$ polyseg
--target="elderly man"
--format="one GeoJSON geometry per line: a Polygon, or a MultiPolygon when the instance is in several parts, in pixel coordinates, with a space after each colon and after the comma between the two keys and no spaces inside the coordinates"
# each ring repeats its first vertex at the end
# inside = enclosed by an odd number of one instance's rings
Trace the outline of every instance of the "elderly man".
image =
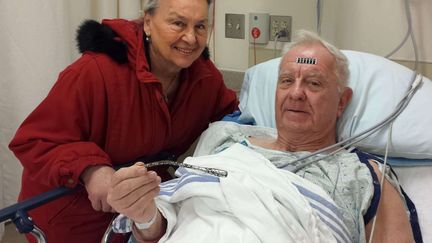
{"type": "MultiPolygon", "coordinates": [[[[389,174],[380,189],[381,165],[375,158],[355,149],[342,149],[334,148],[324,153],[310,155],[336,143],[336,122],[343,112],[352,95],[352,91],[346,84],[349,75],[346,58],[339,50],[313,33],[304,31],[298,33],[294,42],[289,46],[280,63],[275,105],[277,130],[243,125],[227,122],[215,122],[202,136],[196,151],[197,156],[212,154],[221,161],[226,160],[243,161],[250,157],[248,150],[256,151],[280,170],[305,179],[322,189],[332,199],[325,199],[330,203],[335,202],[336,207],[331,207],[335,215],[341,215],[341,230],[329,231],[337,242],[367,242],[370,238],[375,242],[413,242],[413,233],[405,207],[405,199],[399,189],[397,180],[389,174]],[[226,154],[241,145],[249,150],[239,149],[237,153],[226,154]]],[[[130,169],[117,172],[114,178],[108,200],[114,209],[124,214],[134,221],[135,235],[142,239],[158,239],[165,234],[171,220],[160,213],[153,199],[159,191],[159,178],[153,172],[148,172],[143,167],[141,171],[130,169]],[[140,231],[140,223],[145,223],[140,231]],[[127,193],[134,190],[140,193],[127,193]],[[126,186],[133,189],[125,190],[126,186]]],[[[295,179],[292,183],[301,194],[309,196],[306,200],[312,208],[317,209],[317,202],[312,199],[316,194],[309,191],[313,186],[299,186],[300,180],[295,179]]],[[[330,229],[336,225],[323,218],[329,213],[318,212],[319,217],[330,229]]],[[[309,238],[304,242],[322,241],[327,233],[324,229],[314,240],[309,238]]],[[[249,167],[258,167],[264,170],[269,166],[260,167],[260,163],[251,162],[249,167]]],[[[228,168],[232,165],[221,162],[219,168],[228,168]]],[[[237,175],[238,171],[229,171],[228,177],[237,175]]],[[[275,227],[263,221],[261,227],[275,227]]],[[[255,178],[242,179],[246,184],[255,178]]],[[[294,212],[297,218],[301,218],[299,212],[294,212]]],[[[260,180],[264,185],[270,180],[260,180]]],[[[293,237],[293,241],[304,239],[293,237]]],[[[253,173],[252,169],[246,169],[249,173],[253,173]]],[[[274,181],[280,178],[275,174],[274,181]]],[[[282,205],[283,199],[278,199],[282,205]]],[[[247,201],[243,206],[247,208],[247,201]]]]}

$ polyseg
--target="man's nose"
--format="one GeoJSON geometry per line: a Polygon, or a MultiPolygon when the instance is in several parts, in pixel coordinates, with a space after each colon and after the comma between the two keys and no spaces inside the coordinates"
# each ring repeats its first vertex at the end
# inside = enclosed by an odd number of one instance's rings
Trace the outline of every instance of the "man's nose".
{"type": "Polygon", "coordinates": [[[296,81],[293,85],[290,90],[290,95],[292,99],[297,100],[304,100],[306,96],[305,93],[305,89],[302,83],[298,80],[296,80],[296,81]]]}

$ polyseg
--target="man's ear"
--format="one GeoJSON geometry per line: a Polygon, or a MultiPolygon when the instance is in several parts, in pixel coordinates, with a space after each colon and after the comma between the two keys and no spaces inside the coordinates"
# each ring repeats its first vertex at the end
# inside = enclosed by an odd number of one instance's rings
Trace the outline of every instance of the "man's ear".
{"type": "Polygon", "coordinates": [[[343,92],[342,93],[340,97],[337,116],[339,118],[342,114],[352,97],[353,93],[352,89],[349,87],[345,87],[343,92]]]}

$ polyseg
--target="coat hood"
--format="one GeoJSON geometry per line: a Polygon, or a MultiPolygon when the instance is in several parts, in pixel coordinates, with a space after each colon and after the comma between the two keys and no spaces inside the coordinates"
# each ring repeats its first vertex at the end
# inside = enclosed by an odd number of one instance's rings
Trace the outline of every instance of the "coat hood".
{"type": "MultiPolygon", "coordinates": [[[[138,55],[144,55],[144,63],[140,63],[145,69],[149,68],[146,60],[145,59],[145,51],[143,46],[144,32],[143,34],[142,23],[120,19],[113,19],[111,20],[103,20],[102,24],[93,20],[86,20],[78,27],[76,38],[78,50],[81,53],[88,51],[104,53],[120,64],[130,62],[134,63],[141,58],[137,59],[138,55]]],[[[209,52],[207,46],[203,51],[202,55],[205,59],[209,59],[209,52]]]]}
{"type": "Polygon", "coordinates": [[[83,52],[89,51],[107,54],[118,63],[128,63],[127,52],[128,48],[126,43],[118,37],[118,36],[109,26],[103,25],[96,21],[92,20],[86,20],[78,28],[76,36],[77,46],[80,53],[85,53],[83,52]]]}

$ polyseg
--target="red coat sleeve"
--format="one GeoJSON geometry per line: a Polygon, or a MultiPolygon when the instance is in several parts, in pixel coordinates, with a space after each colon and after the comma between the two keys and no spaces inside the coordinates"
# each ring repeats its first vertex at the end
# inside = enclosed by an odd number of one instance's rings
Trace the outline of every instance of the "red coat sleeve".
{"type": "Polygon", "coordinates": [[[104,140],[103,136],[106,124],[106,94],[101,75],[95,61],[88,57],[79,60],[70,66],[60,74],[59,78],[47,96],[31,114],[26,118],[17,131],[9,147],[21,162],[31,179],[53,187],[63,186],[74,187],[79,181],[79,176],[87,166],[101,164],[111,165],[109,157],[100,147],[104,140]]]}

